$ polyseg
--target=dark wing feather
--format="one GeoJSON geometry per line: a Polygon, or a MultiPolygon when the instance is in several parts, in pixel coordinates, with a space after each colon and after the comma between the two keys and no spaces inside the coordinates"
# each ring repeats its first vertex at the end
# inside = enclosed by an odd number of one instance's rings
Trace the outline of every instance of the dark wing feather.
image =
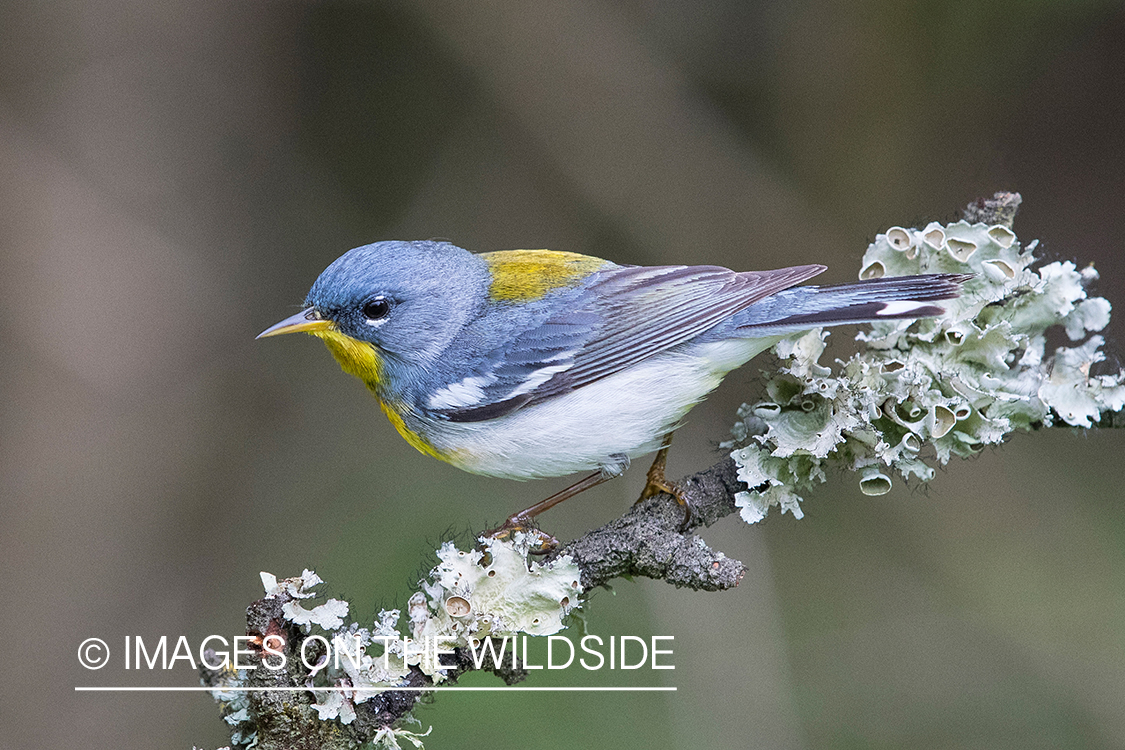
{"type": "Polygon", "coordinates": [[[515,337],[510,344],[492,353],[479,371],[483,379],[489,381],[479,402],[438,412],[452,421],[467,422],[495,418],[529,404],[576,389],[682,344],[760,300],[823,272],[824,266],[812,265],[761,272],[737,272],[713,266],[617,267],[593,274],[581,296],[567,309],[515,337]]]}

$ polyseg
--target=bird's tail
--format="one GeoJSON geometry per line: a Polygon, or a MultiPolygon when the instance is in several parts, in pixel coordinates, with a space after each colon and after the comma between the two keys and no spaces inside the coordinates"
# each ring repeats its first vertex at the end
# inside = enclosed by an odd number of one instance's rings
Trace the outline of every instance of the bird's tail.
{"type": "Polygon", "coordinates": [[[876,279],[826,287],[814,286],[795,287],[776,294],[744,311],[745,321],[738,321],[738,333],[751,336],[785,334],[823,326],[871,322],[881,320],[930,317],[943,314],[946,309],[934,302],[960,297],[961,287],[972,274],[930,274],[876,279]]]}

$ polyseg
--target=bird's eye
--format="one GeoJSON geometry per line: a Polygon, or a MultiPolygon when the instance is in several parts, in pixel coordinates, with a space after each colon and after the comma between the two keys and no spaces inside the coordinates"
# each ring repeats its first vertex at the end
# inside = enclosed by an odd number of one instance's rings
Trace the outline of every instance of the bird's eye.
{"type": "Polygon", "coordinates": [[[388,300],[380,296],[367,301],[362,307],[361,312],[369,322],[380,320],[388,315],[391,309],[391,305],[388,300]]]}

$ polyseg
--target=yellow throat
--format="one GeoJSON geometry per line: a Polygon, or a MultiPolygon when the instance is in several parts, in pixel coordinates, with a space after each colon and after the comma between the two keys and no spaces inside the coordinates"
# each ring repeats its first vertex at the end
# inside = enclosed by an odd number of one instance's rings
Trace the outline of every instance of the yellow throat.
{"type": "Polygon", "coordinates": [[[408,407],[400,402],[384,400],[381,387],[382,379],[382,367],[377,348],[368,342],[359,341],[332,329],[309,331],[314,336],[322,339],[344,372],[359,378],[376,397],[381,408],[397,431],[409,444],[422,453],[449,462],[449,456],[438,450],[419,435],[406,426],[402,414],[408,407]]]}

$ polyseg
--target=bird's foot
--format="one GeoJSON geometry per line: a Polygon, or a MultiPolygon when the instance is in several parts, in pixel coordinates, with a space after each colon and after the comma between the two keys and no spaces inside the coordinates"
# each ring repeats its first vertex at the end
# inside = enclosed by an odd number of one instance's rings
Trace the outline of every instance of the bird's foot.
{"type": "Polygon", "coordinates": [[[518,531],[530,536],[529,554],[542,555],[551,552],[559,545],[559,541],[551,535],[535,527],[529,518],[521,518],[519,513],[507,518],[502,525],[495,529],[485,532],[480,536],[500,540],[510,540],[518,531]]]}
{"type": "Polygon", "coordinates": [[[533,554],[545,554],[556,548],[559,543],[557,539],[535,527],[532,520],[535,516],[581,492],[608,480],[613,477],[602,472],[597,472],[586,477],[540,502],[512,515],[498,528],[485,533],[484,536],[500,539],[510,538],[516,531],[523,531],[538,540],[538,544],[531,547],[529,551],[533,554]]]}
{"type": "Polygon", "coordinates": [[[666,459],[670,441],[670,435],[664,446],[660,449],[646,475],[646,484],[637,502],[638,503],[660,494],[665,493],[672,496],[675,501],[684,509],[684,517],[679,527],[681,533],[687,531],[693,515],[691,506],[680,488],[674,483],[666,479],[665,474],[666,459]]]}

